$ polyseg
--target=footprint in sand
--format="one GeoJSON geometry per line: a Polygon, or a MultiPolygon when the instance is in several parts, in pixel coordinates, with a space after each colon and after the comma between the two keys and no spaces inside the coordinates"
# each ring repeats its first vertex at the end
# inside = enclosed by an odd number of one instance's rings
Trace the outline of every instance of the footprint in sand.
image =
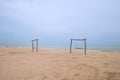
{"type": "MultiPolygon", "coordinates": [[[[68,79],[69,80],[95,80],[98,74],[98,72],[96,68],[92,66],[84,64],[80,64],[76,66],[73,68],[75,69],[71,69],[68,73],[67,75],[68,79]]],[[[66,78],[66,80],[67,80],[67,79],[66,78]]]]}
{"type": "MultiPolygon", "coordinates": [[[[84,64],[80,64],[76,66],[70,65],[65,65],[58,68],[60,69],[54,68],[55,69],[60,71],[57,71],[50,73],[55,75],[51,75],[54,79],[52,80],[96,80],[96,79],[98,75],[98,71],[95,67],[88,65],[84,64]]],[[[51,80],[53,79],[48,79],[51,80]]]]}
{"type": "Polygon", "coordinates": [[[120,80],[120,72],[104,72],[104,76],[102,80],[120,80]]]}

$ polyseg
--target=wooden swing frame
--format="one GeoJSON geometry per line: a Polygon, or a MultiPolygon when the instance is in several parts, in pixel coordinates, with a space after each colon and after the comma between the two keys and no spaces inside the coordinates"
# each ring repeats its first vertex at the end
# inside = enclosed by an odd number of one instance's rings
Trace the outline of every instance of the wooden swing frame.
{"type": "Polygon", "coordinates": [[[32,51],[33,53],[35,48],[37,53],[38,51],[38,39],[34,39],[33,41],[32,39],[32,51]],[[34,45],[34,41],[36,44],[37,45],[34,45]]]}
{"type": "Polygon", "coordinates": [[[72,52],[72,45],[73,41],[83,41],[84,43],[84,53],[86,56],[86,46],[87,48],[86,43],[86,39],[70,39],[70,55],[72,52]]]}

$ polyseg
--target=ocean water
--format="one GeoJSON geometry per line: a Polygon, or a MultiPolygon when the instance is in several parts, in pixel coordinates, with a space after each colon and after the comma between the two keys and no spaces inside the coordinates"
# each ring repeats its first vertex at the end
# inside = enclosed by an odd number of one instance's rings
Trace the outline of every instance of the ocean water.
{"type": "Polygon", "coordinates": [[[97,50],[104,51],[108,51],[112,52],[110,51],[115,52],[120,52],[120,47],[111,47],[107,46],[109,47],[103,47],[105,46],[101,47],[95,46],[97,47],[89,47],[86,49],[91,50],[97,50]]]}
{"type": "MultiPolygon", "coordinates": [[[[87,49],[88,50],[93,50],[106,51],[119,52],[120,52],[120,48],[118,45],[117,47],[113,46],[114,47],[110,46],[101,46],[97,45],[93,47],[94,46],[89,46],[88,44],[87,49]]],[[[53,44],[46,45],[48,44],[44,45],[46,44],[42,45],[44,44],[39,44],[39,48],[44,48],[57,49],[61,49],[59,50],[65,49],[69,50],[70,48],[70,44],[63,44],[65,45],[61,44],[57,45],[58,44],[51,45],[53,44]]],[[[22,45],[18,44],[14,45],[10,44],[0,44],[0,47],[14,47],[25,48],[26,47],[30,48],[33,46],[30,44],[26,44],[22,45]]],[[[72,49],[80,48],[84,48],[84,45],[83,44],[78,46],[77,44],[77,46],[73,44],[72,49]]]]}

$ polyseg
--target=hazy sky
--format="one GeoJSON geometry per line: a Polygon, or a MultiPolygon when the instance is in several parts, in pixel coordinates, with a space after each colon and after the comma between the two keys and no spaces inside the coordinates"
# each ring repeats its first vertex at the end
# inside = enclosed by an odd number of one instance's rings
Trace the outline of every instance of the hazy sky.
{"type": "Polygon", "coordinates": [[[108,46],[120,47],[120,0],[0,0],[0,44],[7,44],[12,45],[10,44],[17,45],[31,45],[31,40],[35,38],[38,38],[41,46],[61,46],[65,45],[68,46],[70,37],[71,38],[87,38],[88,47],[89,46],[108,46]]]}

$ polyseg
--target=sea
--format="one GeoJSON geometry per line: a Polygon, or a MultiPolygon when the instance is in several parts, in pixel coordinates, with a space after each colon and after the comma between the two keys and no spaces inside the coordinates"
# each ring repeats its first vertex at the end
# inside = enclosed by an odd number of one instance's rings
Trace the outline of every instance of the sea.
{"type": "MultiPolygon", "coordinates": [[[[89,46],[88,44],[87,49],[88,50],[94,50],[105,51],[116,52],[120,52],[120,48],[118,45],[117,47],[113,46],[114,47],[108,46],[98,46],[100,45],[93,46],[89,46]]],[[[38,47],[41,48],[54,49],[65,50],[69,50],[70,49],[70,45],[69,44],[63,45],[40,45],[39,43],[38,47]]],[[[11,47],[24,48],[30,48],[33,46],[29,44],[27,45],[16,45],[4,44],[0,44],[0,47],[11,47]]],[[[72,48],[73,49],[84,49],[84,45],[80,46],[77,46],[77,47],[73,45],[72,48]]],[[[35,45],[34,44],[34,46],[35,46],[35,45]]]]}

